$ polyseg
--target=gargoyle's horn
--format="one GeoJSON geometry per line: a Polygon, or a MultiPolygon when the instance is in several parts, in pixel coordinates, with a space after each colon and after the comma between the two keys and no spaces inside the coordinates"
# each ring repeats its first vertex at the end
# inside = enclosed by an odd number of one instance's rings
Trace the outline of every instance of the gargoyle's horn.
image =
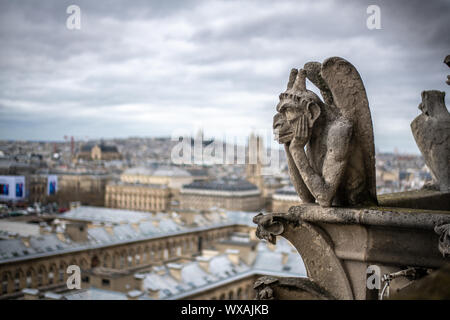
{"type": "Polygon", "coordinates": [[[293,68],[290,73],[289,80],[287,86],[287,90],[291,89],[292,88],[296,78],[298,71],[297,69],[293,68]]]}
{"type": "Polygon", "coordinates": [[[299,69],[294,83],[293,88],[294,92],[297,92],[306,91],[306,71],[303,69],[299,69]]]}

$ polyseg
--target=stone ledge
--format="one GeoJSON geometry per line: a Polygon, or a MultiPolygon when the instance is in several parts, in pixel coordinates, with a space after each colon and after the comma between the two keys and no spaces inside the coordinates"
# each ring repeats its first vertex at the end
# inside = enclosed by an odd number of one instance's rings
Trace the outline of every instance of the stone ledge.
{"type": "Polygon", "coordinates": [[[310,222],[319,222],[337,224],[353,224],[392,227],[396,227],[420,229],[434,229],[437,224],[450,223],[450,211],[427,210],[390,207],[378,207],[350,208],[334,207],[324,208],[314,204],[306,204],[299,206],[294,206],[290,208],[287,215],[294,220],[298,219],[310,222]]]}
{"type": "Polygon", "coordinates": [[[415,190],[410,191],[387,194],[378,195],[378,201],[380,206],[391,207],[413,208],[416,209],[443,210],[450,210],[450,193],[443,193],[438,191],[425,189],[415,190]]]}

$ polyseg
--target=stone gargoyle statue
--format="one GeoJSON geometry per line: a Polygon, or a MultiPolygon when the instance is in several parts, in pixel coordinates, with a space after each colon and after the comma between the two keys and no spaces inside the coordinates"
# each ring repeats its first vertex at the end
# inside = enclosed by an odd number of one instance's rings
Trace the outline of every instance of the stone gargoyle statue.
{"type": "Polygon", "coordinates": [[[416,142],[432,175],[432,183],[425,186],[425,188],[438,190],[442,192],[450,192],[450,115],[445,105],[445,92],[434,90],[422,91],[422,102],[418,105],[422,113],[413,120],[411,124],[412,132],[416,142]]]}
{"type": "Polygon", "coordinates": [[[292,69],[290,75],[286,91],[280,94],[273,126],[276,140],[285,147],[290,177],[295,188],[303,203],[318,203],[321,207],[343,206],[376,205],[375,150],[371,115],[364,85],[358,72],[354,66],[343,58],[333,57],[325,60],[322,64],[318,62],[307,62],[302,69],[292,69]],[[324,102],[313,92],[306,89],[306,78],[310,80],[320,90],[324,102]]]}

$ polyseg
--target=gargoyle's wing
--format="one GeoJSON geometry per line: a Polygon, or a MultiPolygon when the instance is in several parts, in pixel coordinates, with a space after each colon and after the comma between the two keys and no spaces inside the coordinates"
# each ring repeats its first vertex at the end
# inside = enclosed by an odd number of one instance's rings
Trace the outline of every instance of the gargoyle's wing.
{"type": "Polygon", "coordinates": [[[305,64],[303,68],[306,72],[306,76],[320,91],[325,103],[329,105],[333,105],[333,99],[332,94],[325,81],[322,77],[320,73],[321,71],[321,63],[317,62],[309,62],[305,64]]]}
{"type": "Polygon", "coordinates": [[[334,104],[340,111],[342,115],[353,123],[353,135],[355,142],[362,148],[364,159],[365,170],[368,175],[368,183],[367,187],[375,201],[376,199],[375,151],[372,120],[365,88],[359,73],[353,65],[344,59],[339,57],[332,57],[327,59],[322,63],[321,72],[321,77],[323,78],[332,94],[334,104]]]}

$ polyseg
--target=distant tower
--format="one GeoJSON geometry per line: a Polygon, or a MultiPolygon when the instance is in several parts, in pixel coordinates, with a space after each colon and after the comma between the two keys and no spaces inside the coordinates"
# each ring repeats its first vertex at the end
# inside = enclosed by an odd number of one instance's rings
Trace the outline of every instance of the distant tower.
{"type": "Polygon", "coordinates": [[[264,154],[264,142],[262,137],[251,133],[248,140],[248,151],[245,171],[247,180],[258,187],[263,194],[264,192],[264,180],[262,174],[262,158],[264,154]]]}
{"type": "Polygon", "coordinates": [[[74,138],[72,135],[71,137],[71,156],[72,160],[74,156],[74,152],[75,144],[74,138]]]}

